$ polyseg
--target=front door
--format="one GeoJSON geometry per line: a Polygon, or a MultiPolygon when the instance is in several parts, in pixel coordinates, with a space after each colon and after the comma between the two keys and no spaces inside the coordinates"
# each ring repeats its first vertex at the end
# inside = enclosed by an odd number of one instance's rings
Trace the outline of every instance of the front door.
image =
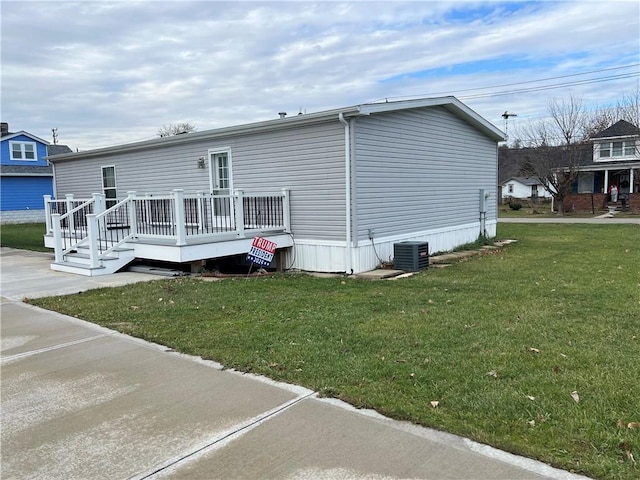
{"type": "Polygon", "coordinates": [[[223,196],[226,198],[214,198],[212,202],[212,208],[214,215],[233,219],[234,210],[230,196],[233,190],[230,150],[209,150],[209,162],[211,174],[211,189],[214,196],[223,196]]]}
{"type": "Polygon", "coordinates": [[[211,178],[212,192],[217,195],[230,195],[232,186],[230,156],[228,151],[222,151],[220,152],[210,152],[210,160],[212,179],[211,178]]]}

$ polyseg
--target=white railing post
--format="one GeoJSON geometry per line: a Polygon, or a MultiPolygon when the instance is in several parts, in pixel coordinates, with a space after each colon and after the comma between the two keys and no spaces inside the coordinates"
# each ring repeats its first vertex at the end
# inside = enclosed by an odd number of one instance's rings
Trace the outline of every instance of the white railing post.
{"type": "MultiPolygon", "coordinates": [[[[93,213],[96,215],[103,213],[106,209],[105,194],[97,193],[93,193],[92,195],[94,203],[93,213]]],[[[100,235],[103,237],[106,233],[106,222],[101,222],[100,229],[100,235]]]]}
{"type": "Polygon", "coordinates": [[[128,191],[127,193],[129,201],[129,214],[130,236],[137,236],[137,224],[138,226],[137,217],[137,208],[135,196],[136,198],[136,191],[128,191]]]}
{"type": "Polygon", "coordinates": [[[171,192],[174,198],[175,225],[176,227],[176,245],[180,246],[182,245],[186,245],[186,229],[185,220],[184,197],[184,189],[175,189],[171,192]]]}
{"type": "Polygon", "coordinates": [[[62,237],[62,233],[60,217],[61,216],[58,212],[51,215],[53,235],[54,237],[54,241],[55,263],[61,263],[64,261],[63,250],[62,237]]]}
{"type": "Polygon", "coordinates": [[[52,232],[51,211],[51,195],[44,195],[45,217],[46,229],[46,233],[48,234],[52,232]]]}
{"type": "MultiPolygon", "coordinates": [[[[234,207],[235,213],[235,225],[237,234],[242,238],[246,237],[245,236],[244,219],[244,194],[243,190],[235,190],[235,203],[234,207]]],[[[233,202],[234,200],[234,196],[230,196],[230,201],[233,202]]]]}
{"type": "Polygon", "coordinates": [[[98,251],[98,245],[97,241],[98,237],[97,233],[98,227],[97,223],[96,214],[86,214],[87,222],[87,227],[89,247],[90,268],[96,268],[99,266],[98,251]]]}
{"type": "Polygon", "coordinates": [[[205,201],[204,203],[205,192],[201,191],[197,191],[197,202],[198,228],[198,232],[201,234],[204,228],[205,218],[205,211],[204,207],[205,201]]]}
{"type": "MultiPolygon", "coordinates": [[[[65,196],[66,202],[66,206],[67,208],[66,213],[70,212],[74,208],[73,205],[73,201],[74,195],[72,194],[66,194],[65,196]]],[[[72,214],[67,215],[68,221],[68,229],[70,234],[73,234],[75,231],[75,226],[74,215],[72,214]]]]}
{"type": "Polygon", "coordinates": [[[284,228],[286,232],[291,233],[291,226],[290,203],[290,191],[287,187],[282,189],[283,201],[283,212],[284,228]]]}

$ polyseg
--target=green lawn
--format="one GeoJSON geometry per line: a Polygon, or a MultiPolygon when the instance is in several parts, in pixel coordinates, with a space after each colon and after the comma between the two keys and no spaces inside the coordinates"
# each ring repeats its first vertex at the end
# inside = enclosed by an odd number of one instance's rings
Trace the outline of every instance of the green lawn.
{"type": "Polygon", "coordinates": [[[519,239],[501,252],[461,262],[446,269],[430,269],[412,277],[394,281],[368,281],[349,278],[316,278],[304,275],[287,275],[211,282],[192,278],[167,279],[120,288],[101,289],[71,296],[32,300],[33,304],[72,315],[238,369],[305,386],[360,407],[372,408],[386,415],[469,437],[505,450],[545,461],[558,467],[603,479],[631,479],[640,477],[640,428],[627,428],[640,420],[640,230],[636,225],[549,225],[499,224],[499,237],[519,239]]]}
{"type": "Polygon", "coordinates": [[[44,247],[44,242],[43,238],[46,231],[46,227],[44,223],[32,223],[28,224],[9,224],[0,226],[0,242],[2,246],[45,252],[52,252],[52,250],[44,247]]]}

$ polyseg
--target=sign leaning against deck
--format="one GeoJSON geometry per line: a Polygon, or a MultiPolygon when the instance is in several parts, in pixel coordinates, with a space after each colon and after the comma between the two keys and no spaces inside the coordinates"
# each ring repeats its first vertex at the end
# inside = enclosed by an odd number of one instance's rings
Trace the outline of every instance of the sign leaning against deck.
{"type": "MultiPolygon", "coordinates": [[[[393,258],[393,244],[405,241],[428,242],[431,251],[443,251],[476,240],[480,234],[495,235],[497,220],[497,147],[505,134],[453,96],[359,105],[152,140],[51,157],[55,174],[55,201],[61,205],[68,194],[80,200],[115,192],[119,214],[98,212],[99,219],[126,216],[127,221],[118,223],[129,237],[115,249],[130,248],[136,257],[193,261],[249,252],[255,235],[277,244],[287,265],[298,270],[351,273],[367,271],[393,258]],[[101,175],[105,166],[114,170],[112,190],[105,193],[101,175]],[[486,205],[480,205],[479,191],[487,192],[486,205]],[[230,188],[223,191],[221,181],[230,188]]],[[[85,224],[77,210],[70,219],[75,226],[85,224]]],[[[53,246],[51,230],[44,243],[53,246]]],[[[61,229],[65,235],[65,218],[61,229]]]]}

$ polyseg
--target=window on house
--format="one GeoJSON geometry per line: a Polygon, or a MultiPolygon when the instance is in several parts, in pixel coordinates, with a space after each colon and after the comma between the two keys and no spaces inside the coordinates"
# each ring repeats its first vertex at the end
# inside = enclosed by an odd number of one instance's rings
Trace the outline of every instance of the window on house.
{"type": "Polygon", "coordinates": [[[37,160],[36,155],[36,144],[32,142],[10,142],[10,156],[11,160],[33,161],[37,160]]]}
{"type": "Polygon", "coordinates": [[[608,142],[600,144],[599,153],[599,158],[607,158],[629,156],[633,156],[636,152],[635,141],[631,140],[629,141],[622,141],[608,142]]]}
{"type": "Polygon", "coordinates": [[[103,192],[106,198],[106,207],[109,208],[117,203],[116,181],[115,172],[115,166],[107,166],[102,168],[102,176],[103,192]]]}
{"type": "Polygon", "coordinates": [[[627,156],[631,156],[636,154],[636,151],[635,142],[630,141],[626,141],[624,147],[624,155],[627,156]]]}
{"type": "Polygon", "coordinates": [[[508,184],[508,193],[511,194],[513,193],[514,189],[514,188],[513,184],[508,184]]]}

